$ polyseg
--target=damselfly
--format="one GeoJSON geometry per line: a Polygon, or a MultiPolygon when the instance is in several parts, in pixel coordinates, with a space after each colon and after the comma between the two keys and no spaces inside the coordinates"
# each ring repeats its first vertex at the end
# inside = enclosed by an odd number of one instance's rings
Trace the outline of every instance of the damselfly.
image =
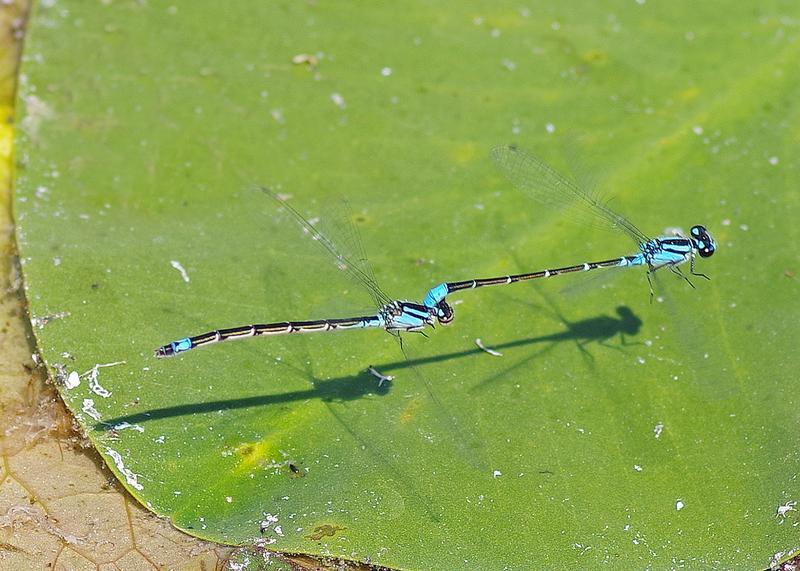
{"type": "Polygon", "coordinates": [[[394,334],[405,332],[422,332],[438,323],[444,325],[449,324],[454,318],[453,308],[443,300],[430,306],[410,301],[390,299],[378,286],[368,264],[356,264],[337,249],[333,242],[321,233],[296,210],[270,189],[260,188],[263,192],[283,206],[310,236],[334,256],[340,268],[344,269],[370,292],[378,308],[374,314],[365,316],[304,321],[286,321],[263,324],[255,324],[215,330],[195,336],[183,338],[156,349],[155,356],[161,358],[172,356],[195,348],[229,340],[250,338],[258,336],[322,332],[353,329],[380,328],[394,334]]]}
{"type": "Polygon", "coordinates": [[[551,205],[575,205],[591,219],[621,230],[635,241],[639,249],[638,253],[611,259],[519,274],[442,283],[429,290],[423,301],[425,307],[434,308],[445,300],[447,295],[462,290],[495,285],[500,285],[576,272],[581,272],[600,268],[646,266],[651,298],[653,294],[651,274],[662,268],[666,268],[678,275],[694,287],[688,277],[681,272],[678,266],[688,261],[691,275],[710,279],[706,275],[695,271],[695,255],[705,258],[713,256],[717,244],[704,226],[696,225],[690,229],[690,238],[678,235],[649,238],[627,219],[613,210],[606,204],[532,155],[513,145],[496,147],[492,151],[492,157],[499,170],[520,190],[538,202],[551,205]]]}

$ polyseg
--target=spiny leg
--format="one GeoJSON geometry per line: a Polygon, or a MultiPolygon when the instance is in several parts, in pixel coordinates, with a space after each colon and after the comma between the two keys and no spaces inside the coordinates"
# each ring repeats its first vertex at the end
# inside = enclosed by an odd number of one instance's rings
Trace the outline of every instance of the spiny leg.
{"type": "Polygon", "coordinates": [[[390,334],[394,336],[398,340],[401,350],[405,356],[404,340],[399,331],[388,331],[390,334]]]}
{"type": "Polygon", "coordinates": [[[652,280],[651,275],[655,270],[652,266],[649,266],[646,275],[648,281],[650,296],[650,302],[652,305],[654,297],[654,292],[652,280]]]}
{"type": "Polygon", "coordinates": [[[710,281],[710,277],[702,273],[696,272],[695,269],[695,258],[693,255],[690,259],[690,273],[695,276],[702,277],[710,281]]]}
{"type": "Polygon", "coordinates": [[[671,272],[678,276],[682,278],[694,289],[695,287],[694,285],[685,274],[682,273],[678,267],[674,265],[670,265],[669,268],[671,272]]]}

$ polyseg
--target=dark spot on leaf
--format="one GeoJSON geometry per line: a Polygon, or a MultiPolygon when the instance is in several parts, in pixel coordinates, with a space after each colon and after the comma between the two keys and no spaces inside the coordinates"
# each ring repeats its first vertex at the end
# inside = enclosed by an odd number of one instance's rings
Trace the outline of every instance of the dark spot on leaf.
{"type": "Polygon", "coordinates": [[[345,527],[341,527],[327,524],[323,524],[314,528],[314,533],[305,537],[309,539],[316,541],[318,541],[324,537],[333,537],[338,531],[342,531],[346,529],[345,527]]]}
{"type": "Polygon", "coordinates": [[[305,477],[306,474],[305,471],[292,462],[288,462],[288,467],[290,471],[290,476],[294,478],[300,478],[305,477]]]}

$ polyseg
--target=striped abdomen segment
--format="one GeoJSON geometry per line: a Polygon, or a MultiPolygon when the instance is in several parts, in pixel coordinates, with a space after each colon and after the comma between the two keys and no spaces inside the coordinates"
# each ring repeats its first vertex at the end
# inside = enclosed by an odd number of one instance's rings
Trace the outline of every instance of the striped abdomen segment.
{"type": "Polygon", "coordinates": [[[546,278],[563,274],[587,271],[600,268],[619,267],[637,264],[639,256],[627,256],[598,262],[589,262],[576,265],[538,271],[534,272],[490,278],[485,278],[455,282],[450,282],[446,284],[448,294],[457,291],[495,285],[503,285],[540,278],[546,278]]]}
{"type": "Polygon", "coordinates": [[[155,351],[155,357],[167,357],[199,347],[228,340],[270,335],[280,335],[285,334],[323,332],[345,329],[377,327],[384,327],[384,320],[378,316],[365,316],[361,317],[304,321],[280,322],[266,324],[257,324],[218,330],[179,340],[163,346],[155,351]]]}

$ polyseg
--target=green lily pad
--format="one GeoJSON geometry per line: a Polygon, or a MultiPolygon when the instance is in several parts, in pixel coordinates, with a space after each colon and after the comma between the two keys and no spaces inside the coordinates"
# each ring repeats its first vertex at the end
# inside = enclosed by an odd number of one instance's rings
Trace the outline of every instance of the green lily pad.
{"type": "Polygon", "coordinates": [[[613,565],[639,567],[765,567],[774,555],[797,547],[796,357],[797,185],[797,8],[791,4],[705,8],[692,3],[521,7],[515,3],[364,5],[107,2],[93,5],[40,3],[32,18],[21,83],[16,209],[17,235],[30,309],[41,354],[60,384],[63,398],[115,473],[142,503],[200,538],[290,552],[329,555],[401,568],[511,568],[613,565]],[[582,226],[521,196],[491,167],[490,146],[514,140],[561,167],[577,161],[617,197],[611,203],[651,235],[704,223],[720,243],[717,256],[699,262],[696,290],[670,275],[660,275],[657,300],[651,304],[643,271],[620,271],[612,282],[589,281],[566,293],[574,277],[462,293],[453,326],[405,339],[406,359],[394,339],[378,330],[274,337],[223,344],[162,361],[153,357],[154,348],[185,336],[239,324],[361,315],[376,310],[369,297],[255,185],[270,185],[307,217],[335,226],[336,196],[347,195],[379,282],[391,297],[418,300],[435,283],[548,268],[633,253],[627,238],[582,226]],[[365,370],[370,366],[395,380],[382,384],[365,370]],[[501,357],[475,347],[477,338],[501,357]]]}

